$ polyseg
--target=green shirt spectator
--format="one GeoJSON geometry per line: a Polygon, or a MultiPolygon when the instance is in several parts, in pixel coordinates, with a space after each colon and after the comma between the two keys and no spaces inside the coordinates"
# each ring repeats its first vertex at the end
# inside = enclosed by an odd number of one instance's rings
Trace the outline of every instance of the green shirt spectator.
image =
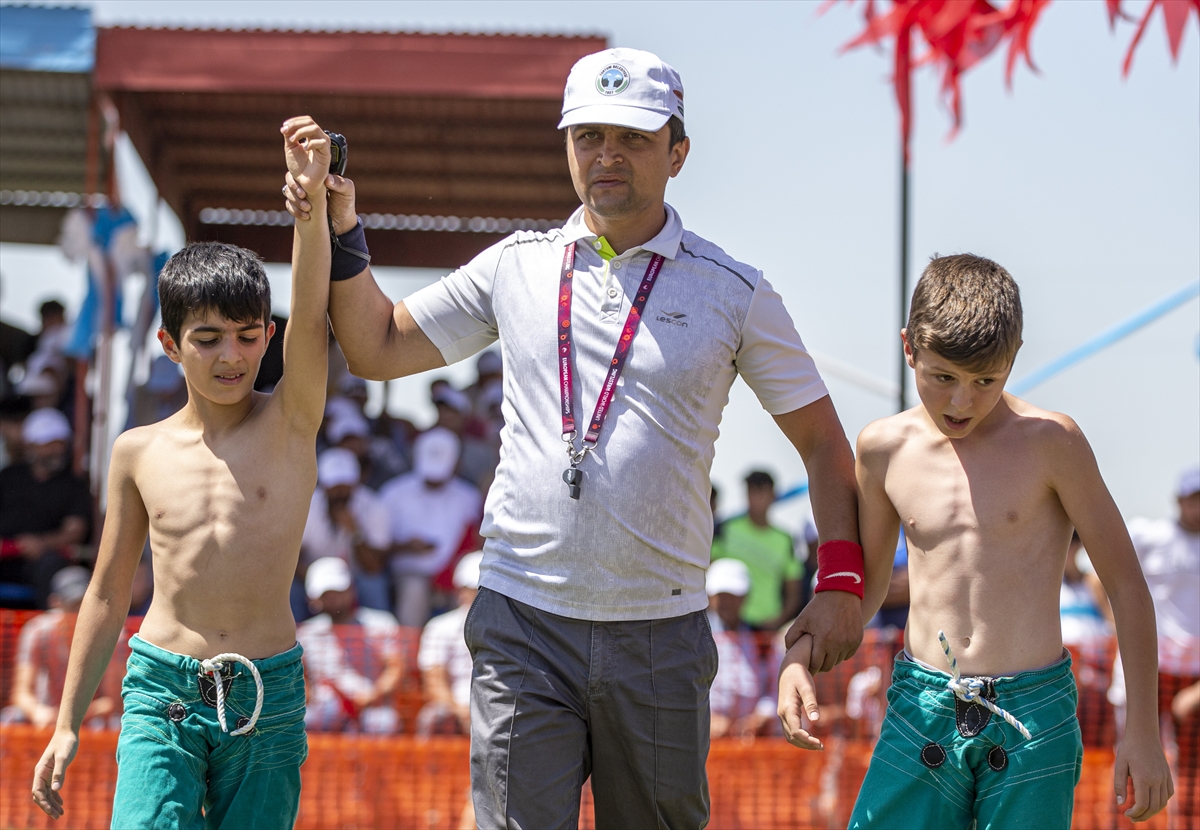
{"type": "Polygon", "coordinates": [[[773,478],[765,472],[757,471],[747,476],[748,514],[723,522],[721,536],[714,541],[712,556],[714,560],[725,557],[735,558],[745,563],[750,573],[751,587],[742,609],[742,620],[756,628],[771,630],[778,628],[798,614],[801,606],[801,562],[795,557],[791,535],[767,523],[767,511],[775,499],[773,478]]]}

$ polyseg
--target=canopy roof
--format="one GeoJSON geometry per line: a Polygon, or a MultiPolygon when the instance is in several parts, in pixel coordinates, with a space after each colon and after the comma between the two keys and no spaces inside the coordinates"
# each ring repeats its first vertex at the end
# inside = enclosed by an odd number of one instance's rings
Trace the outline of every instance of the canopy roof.
{"type": "Polygon", "coordinates": [[[368,215],[368,226],[387,230],[369,236],[375,263],[448,267],[461,263],[505,231],[520,227],[549,227],[563,220],[578,204],[568,173],[562,137],[556,130],[566,73],[579,57],[606,47],[602,37],[108,28],[98,30],[94,84],[109,95],[162,196],[178,214],[190,239],[220,239],[250,247],[272,262],[290,260],[291,236],[279,191],[283,175],[279,126],[287,117],[309,113],[325,127],[348,136],[349,174],[356,182],[358,213],[368,215]]]}
{"type": "Polygon", "coordinates": [[[46,244],[55,241],[66,208],[85,202],[84,193],[97,189],[107,174],[97,154],[93,182],[86,181],[90,91],[90,72],[93,60],[94,31],[87,8],[50,8],[0,5],[0,241],[46,244]]]}

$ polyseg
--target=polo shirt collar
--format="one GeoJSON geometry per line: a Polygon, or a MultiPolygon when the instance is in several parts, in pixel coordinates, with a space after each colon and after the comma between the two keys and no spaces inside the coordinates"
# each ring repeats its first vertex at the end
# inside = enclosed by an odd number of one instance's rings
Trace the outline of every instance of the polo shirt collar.
{"type": "MultiPolygon", "coordinates": [[[[677,212],[670,205],[665,204],[666,222],[658,234],[641,246],[630,249],[617,258],[624,259],[642,251],[659,254],[668,259],[676,259],[683,232],[682,222],[677,212]]],[[[562,229],[566,243],[586,241],[590,244],[598,238],[587,226],[583,218],[584,209],[581,205],[565,223],[562,229]]]]}

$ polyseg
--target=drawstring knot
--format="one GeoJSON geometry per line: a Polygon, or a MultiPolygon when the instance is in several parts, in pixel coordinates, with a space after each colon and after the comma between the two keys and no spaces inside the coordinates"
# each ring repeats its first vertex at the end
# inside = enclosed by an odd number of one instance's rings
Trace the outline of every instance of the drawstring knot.
{"type": "Polygon", "coordinates": [[[224,687],[222,681],[221,674],[226,662],[238,662],[250,669],[256,684],[256,704],[249,721],[242,727],[230,733],[235,736],[245,735],[252,731],[261,712],[264,697],[263,686],[260,674],[253,662],[240,654],[232,653],[224,653],[201,662],[202,674],[210,674],[214,676],[218,718],[222,731],[228,733],[225,717],[224,687]]]}
{"type": "Polygon", "coordinates": [[[979,677],[962,678],[950,645],[943,631],[939,631],[938,635],[943,650],[950,666],[952,677],[947,683],[947,688],[959,699],[966,703],[978,703],[1002,718],[1014,728],[1027,740],[1031,740],[1031,733],[1019,720],[1002,708],[982,696],[984,681],[979,677]]]}

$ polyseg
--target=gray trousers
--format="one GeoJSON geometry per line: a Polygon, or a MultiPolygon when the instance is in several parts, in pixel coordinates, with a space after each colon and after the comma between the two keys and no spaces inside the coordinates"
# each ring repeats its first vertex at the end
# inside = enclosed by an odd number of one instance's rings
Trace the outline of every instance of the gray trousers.
{"type": "Polygon", "coordinates": [[[554,615],[482,588],[467,615],[465,637],[474,661],[471,706],[471,779],[477,823],[482,829],[545,830],[577,827],[582,784],[591,776],[597,828],[697,830],[709,822],[709,801],[705,765],[709,747],[709,689],[717,670],[717,651],[704,611],[664,620],[593,622],[554,615]]]}

